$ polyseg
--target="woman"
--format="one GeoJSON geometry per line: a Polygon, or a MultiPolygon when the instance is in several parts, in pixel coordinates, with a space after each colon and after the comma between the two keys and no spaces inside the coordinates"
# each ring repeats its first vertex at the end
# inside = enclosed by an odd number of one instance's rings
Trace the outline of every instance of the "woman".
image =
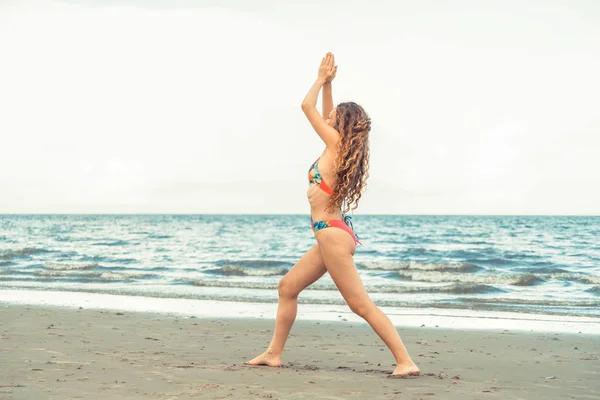
{"type": "Polygon", "coordinates": [[[311,219],[317,244],[305,253],[279,283],[279,301],[273,337],[267,351],[244,364],[251,365],[264,365],[276,367],[282,365],[282,351],[297,314],[297,298],[300,292],[328,272],[352,311],[367,321],[389,348],[398,363],[392,375],[413,376],[419,375],[420,371],[409,355],[399,335],[390,320],[370,299],[363,285],[353,261],[356,245],[359,241],[353,230],[350,217],[344,215],[351,207],[356,208],[368,175],[370,119],[362,107],[352,102],[340,104],[334,109],[332,98],[332,83],[337,71],[333,54],[328,53],[321,62],[317,79],[308,92],[302,104],[302,109],[314,129],[326,145],[325,149],[309,170],[309,181],[308,198],[311,208],[311,219]],[[323,87],[323,116],[329,116],[325,120],[316,109],[317,97],[323,87]]]}

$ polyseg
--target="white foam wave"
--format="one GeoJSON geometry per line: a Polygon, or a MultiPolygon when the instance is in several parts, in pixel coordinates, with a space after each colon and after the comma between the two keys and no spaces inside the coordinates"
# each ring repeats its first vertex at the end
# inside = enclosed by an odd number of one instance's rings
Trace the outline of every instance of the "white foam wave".
{"type": "Polygon", "coordinates": [[[285,275],[289,270],[285,268],[247,268],[239,266],[224,266],[224,267],[207,271],[207,272],[216,274],[220,275],[231,276],[272,276],[285,275]]]}
{"type": "Polygon", "coordinates": [[[465,263],[424,263],[412,261],[405,262],[395,261],[377,261],[364,261],[357,263],[363,268],[371,270],[379,270],[402,271],[406,270],[415,271],[445,271],[468,272],[474,272],[483,269],[483,268],[473,264],[465,263]]]}
{"type": "Polygon", "coordinates": [[[74,263],[45,263],[44,266],[46,269],[53,270],[82,270],[96,268],[100,265],[96,263],[80,263],[82,264],[74,263]]]}

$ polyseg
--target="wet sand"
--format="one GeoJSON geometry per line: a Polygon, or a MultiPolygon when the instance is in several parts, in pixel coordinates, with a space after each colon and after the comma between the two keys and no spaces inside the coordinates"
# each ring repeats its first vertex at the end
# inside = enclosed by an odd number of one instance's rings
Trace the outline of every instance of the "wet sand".
{"type": "Polygon", "coordinates": [[[321,399],[600,399],[600,336],[596,335],[510,331],[456,330],[428,327],[398,329],[411,354],[421,369],[422,376],[415,379],[392,379],[387,376],[394,369],[393,358],[375,333],[365,323],[297,321],[289,339],[281,368],[243,366],[243,362],[263,352],[270,339],[274,321],[261,319],[199,319],[167,314],[79,309],[45,306],[29,306],[0,303],[0,399],[321,399]]]}

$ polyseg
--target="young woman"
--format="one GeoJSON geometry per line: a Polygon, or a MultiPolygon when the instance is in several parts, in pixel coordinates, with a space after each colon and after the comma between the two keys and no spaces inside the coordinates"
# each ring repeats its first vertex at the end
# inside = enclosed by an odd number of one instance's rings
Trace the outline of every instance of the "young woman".
{"type": "Polygon", "coordinates": [[[312,226],[317,244],[307,251],[282,279],[278,285],[279,301],[273,338],[267,350],[263,354],[245,363],[251,365],[281,366],[283,349],[297,313],[297,298],[300,292],[328,272],[352,311],[367,321],[389,348],[398,363],[392,375],[416,376],[421,372],[409,355],[397,331],[387,316],[369,298],[352,259],[359,240],[353,230],[351,218],[344,213],[356,208],[368,175],[370,119],[362,107],[353,102],[341,103],[334,109],[332,98],[332,83],[337,71],[333,54],[328,53],[323,59],[319,68],[318,77],[308,92],[302,104],[302,109],[312,126],[326,146],[320,157],[310,166],[308,196],[311,209],[312,226]],[[323,91],[323,114],[327,119],[321,116],[316,108],[317,100],[321,87],[323,91]]]}

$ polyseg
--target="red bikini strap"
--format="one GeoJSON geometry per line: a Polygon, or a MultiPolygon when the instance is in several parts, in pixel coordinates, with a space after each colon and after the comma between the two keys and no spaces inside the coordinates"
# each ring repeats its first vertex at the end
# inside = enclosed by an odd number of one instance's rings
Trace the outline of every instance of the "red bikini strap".
{"type": "Polygon", "coordinates": [[[322,179],[320,184],[320,188],[330,195],[334,196],[333,195],[333,190],[328,186],[324,180],[325,179],[322,179]]]}

